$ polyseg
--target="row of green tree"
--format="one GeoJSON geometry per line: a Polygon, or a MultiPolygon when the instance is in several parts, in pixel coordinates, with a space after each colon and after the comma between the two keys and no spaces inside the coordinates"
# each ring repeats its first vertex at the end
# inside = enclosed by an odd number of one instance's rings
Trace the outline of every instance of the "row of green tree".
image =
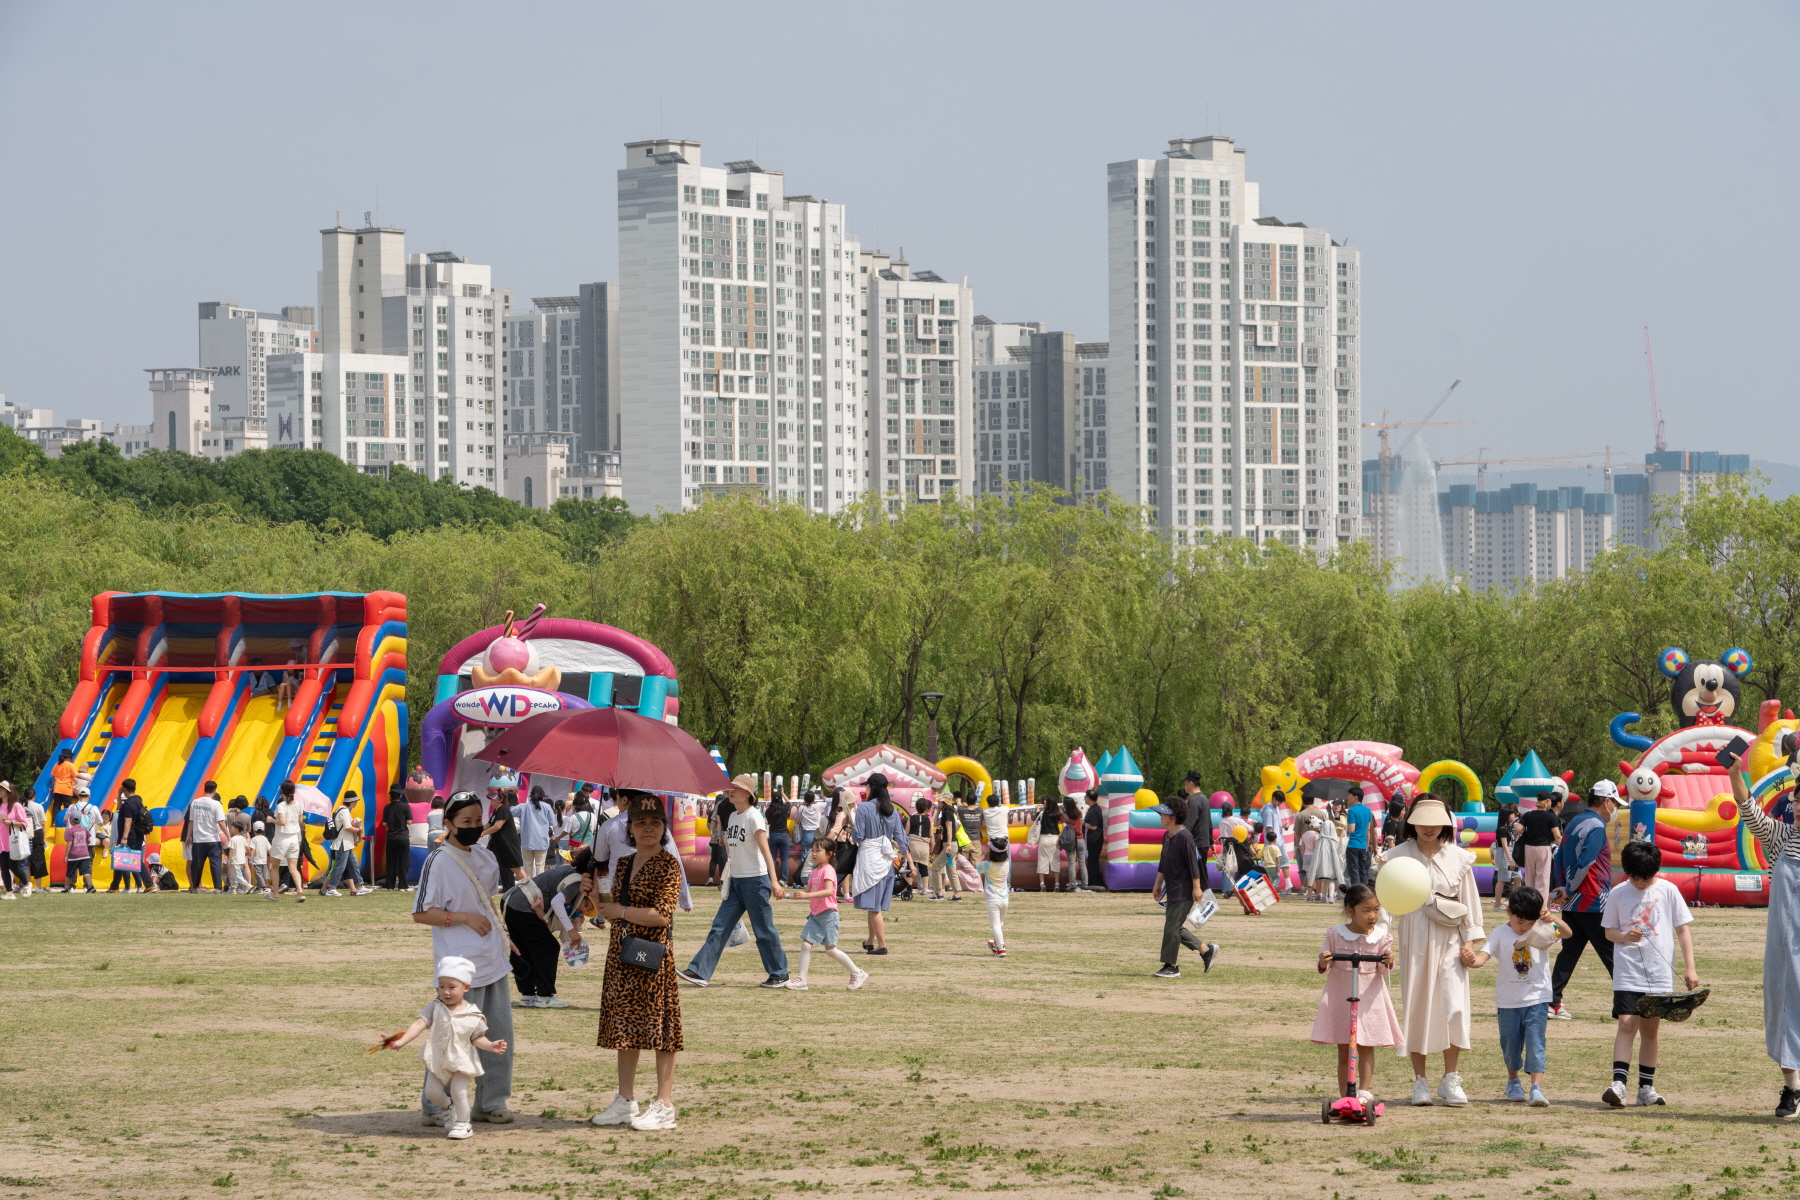
{"type": "Polygon", "coordinates": [[[622,500],[560,498],[549,511],[528,509],[485,488],[467,489],[448,479],[434,480],[397,463],[385,474],[365,474],[328,452],[279,449],[251,451],[220,460],[157,450],[126,460],[110,441],[82,442],[67,447],[53,460],[36,445],[0,426],[0,472],[16,470],[60,483],[78,494],[127,501],[147,511],[183,514],[198,511],[220,511],[273,524],[303,523],[318,529],[361,531],[381,539],[448,526],[488,525],[506,529],[527,525],[548,532],[564,545],[564,553],[577,562],[590,560],[600,547],[627,529],[633,520],[622,500]]]}
{"type": "Polygon", "coordinates": [[[926,751],[925,692],[940,692],[939,751],[971,755],[1000,777],[1051,779],[1071,749],[1128,746],[1158,790],[1198,768],[1210,788],[1253,792],[1262,766],[1326,741],[1355,737],[1399,744],[1414,764],[1457,758],[1489,782],[1528,748],[1586,780],[1617,771],[1607,725],[1619,711],[1640,712],[1647,734],[1673,728],[1667,684],[1655,664],[1665,645],[1707,658],[1739,645],[1754,655],[1741,722],[1753,726],[1756,702],[1800,687],[1800,502],[1729,489],[1693,501],[1664,551],[1613,551],[1567,581],[1506,594],[1429,586],[1400,592],[1360,545],[1325,560],[1227,539],[1173,556],[1128,506],[1066,505],[1052,491],[826,518],[793,507],[718,500],[692,513],[633,519],[581,550],[544,517],[447,521],[379,530],[335,520],[276,520],[227,502],[151,503],[37,468],[0,475],[0,770],[17,775],[44,761],[73,681],[91,595],[102,590],[250,591],[395,590],[409,595],[412,721],[429,709],[436,660],[462,636],[543,601],[554,615],[605,621],[647,636],[670,653],[681,675],[682,725],[723,751],[732,769],[813,773],[876,741],[926,751]]]}

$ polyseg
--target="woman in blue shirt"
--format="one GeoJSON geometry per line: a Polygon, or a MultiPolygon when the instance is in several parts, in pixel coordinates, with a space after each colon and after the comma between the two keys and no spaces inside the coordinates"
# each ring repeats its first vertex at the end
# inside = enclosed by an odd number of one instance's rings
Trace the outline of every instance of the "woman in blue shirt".
{"type": "Polygon", "coordinates": [[[868,778],[869,803],[859,804],[855,811],[851,839],[859,851],[851,881],[855,907],[868,915],[869,938],[862,944],[871,955],[887,955],[883,915],[891,905],[894,883],[894,859],[899,856],[910,856],[904,820],[889,796],[889,782],[884,774],[876,773],[868,778]]]}

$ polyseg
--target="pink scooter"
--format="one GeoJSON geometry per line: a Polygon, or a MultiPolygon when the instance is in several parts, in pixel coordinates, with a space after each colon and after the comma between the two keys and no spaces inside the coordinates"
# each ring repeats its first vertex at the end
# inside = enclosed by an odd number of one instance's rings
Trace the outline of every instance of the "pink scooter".
{"type": "Polygon", "coordinates": [[[1321,1103],[1321,1122],[1328,1125],[1335,1121],[1348,1124],[1373,1125],[1385,1111],[1385,1104],[1378,1102],[1365,1104],[1358,1095],[1358,1064],[1357,1041],[1359,1007],[1360,965],[1364,963],[1380,963],[1383,956],[1360,954],[1333,954],[1331,960],[1352,963],[1351,991],[1347,999],[1350,1009],[1350,1045],[1348,1077],[1343,1096],[1334,1099],[1328,1098],[1321,1103]]]}

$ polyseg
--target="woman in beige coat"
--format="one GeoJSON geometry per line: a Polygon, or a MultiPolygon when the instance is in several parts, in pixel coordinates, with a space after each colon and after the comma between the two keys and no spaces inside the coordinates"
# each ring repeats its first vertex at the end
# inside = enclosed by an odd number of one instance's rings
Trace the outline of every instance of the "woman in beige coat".
{"type": "Polygon", "coordinates": [[[1384,855],[1384,865],[1404,856],[1424,865],[1430,878],[1430,892],[1424,906],[1399,918],[1396,928],[1404,1016],[1402,1053],[1410,1057],[1415,1076],[1411,1104],[1464,1106],[1468,1103],[1456,1069],[1460,1051],[1470,1047],[1471,1009],[1468,962],[1485,941],[1480,898],[1473,874],[1474,854],[1453,844],[1455,826],[1443,801],[1428,793],[1416,798],[1408,811],[1401,841],[1384,855]],[[1426,1077],[1428,1054],[1443,1053],[1444,1072],[1434,1096],[1426,1077]]]}

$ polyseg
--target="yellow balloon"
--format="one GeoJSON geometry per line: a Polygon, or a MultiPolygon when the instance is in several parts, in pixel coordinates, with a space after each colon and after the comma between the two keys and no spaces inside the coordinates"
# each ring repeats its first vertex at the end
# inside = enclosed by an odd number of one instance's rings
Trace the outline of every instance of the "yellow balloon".
{"type": "Polygon", "coordinates": [[[1430,883],[1428,872],[1424,865],[1411,858],[1396,857],[1383,865],[1376,877],[1375,888],[1378,898],[1389,913],[1396,916],[1406,915],[1421,907],[1429,894],[1430,883]]]}
{"type": "Polygon", "coordinates": [[[1459,835],[1461,843],[1466,846],[1471,846],[1475,844],[1479,835],[1476,830],[1468,829],[1464,829],[1459,835]]]}
{"type": "Polygon", "coordinates": [[[1250,831],[1248,827],[1240,825],[1233,829],[1233,836],[1237,841],[1242,842],[1248,839],[1250,831]]]}

